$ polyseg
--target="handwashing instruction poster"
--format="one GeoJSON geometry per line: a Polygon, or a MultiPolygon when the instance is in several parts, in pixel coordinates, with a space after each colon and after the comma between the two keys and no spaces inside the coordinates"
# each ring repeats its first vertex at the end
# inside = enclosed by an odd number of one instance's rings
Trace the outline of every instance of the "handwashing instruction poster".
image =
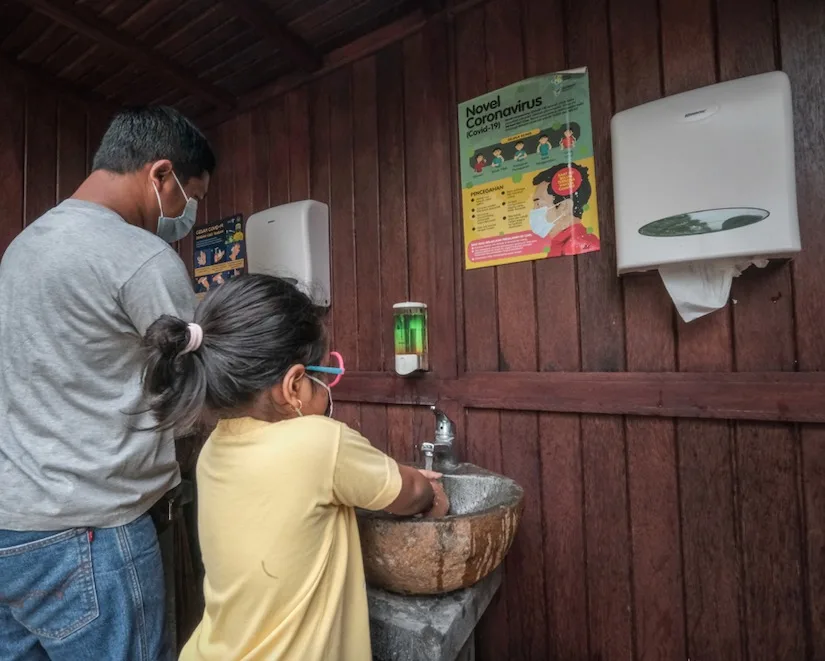
{"type": "Polygon", "coordinates": [[[243,216],[239,214],[209,225],[194,228],[194,267],[195,291],[200,300],[211,290],[221,285],[226,281],[243,273],[245,265],[245,241],[243,229],[243,216]]]}
{"type": "Polygon", "coordinates": [[[588,74],[586,69],[577,69],[529,79],[459,104],[459,138],[466,268],[471,269],[552,257],[575,255],[600,250],[588,74]]]}

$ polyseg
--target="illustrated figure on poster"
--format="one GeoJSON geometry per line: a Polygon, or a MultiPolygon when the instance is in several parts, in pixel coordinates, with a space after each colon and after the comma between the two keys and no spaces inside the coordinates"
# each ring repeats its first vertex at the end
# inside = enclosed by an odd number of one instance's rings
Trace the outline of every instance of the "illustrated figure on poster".
{"type": "Polygon", "coordinates": [[[480,153],[476,155],[476,161],[473,167],[476,173],[482,173],[483,169],[487,162],[487,161],[483,154],[480,153]]]}
{"type": "Polygon", "coordinates": [[[527,160],[527,154],[524,143],[520,141],[516,143],[515,147],[515,151],[513,160],[518,161],[527,160]]]}
{"type": "Polygon", "coordinates": [[[208,292],[210,288],[210,282],[208,277],[204,276],[197,279],[197,282],[202,291],[208,292]]]}
{"type": "Polygon", "coordinates": [[[219,273],[212,277],[212,283],[214,286],[218,286],[223,285],[225,281],[224,282],[223,274],[219,273]]]}
{"type": "Polygon", "coordinates": [[[230,256],[229,261],[234,261],[239,259],[241,253],[242,247],[242,243],[233,243],[230,252],[230,256]]]}
{"type": "Polygon", "coordinates": [[[600,242],[597,236],[590,234],[582,222],[585,207],[589,202],[592,192],[588,169],[575,163],[557,165],[537,174],[532,182],[535,187],[533,198],[534,206],[529,217],[531,229],[549,257],[575,255],[600,250],[600,242]]]}
{"type": "Polygon", "coordinates": [[[231,238],[231,242],[242,242],[244,239],[244,234],[242,230],[242,224],[239,219],[235,224],[235,231],[231,238]]]}
{"type": "Polygon", "coordinates": [[[214,254],[214,263],[217,263],[222,262],[225,256],[225,251],[221,248],[216,248],[214,254]]]}
{"type": "Polygon", "coordinates": [[[543,159],[549,158],[550,152],[552,148],[550,141],[549,136],[545,134],[540,136],[536,152],[543,159]]]}
{"type": "Polygon", "coordinates": [[[575,148],[576,143],[581,134],[581,129],[578,123],[574,122],[571,122],[563,129],[562,136],[559,142],[559,145],[562,150],[571,151],[575,148]]]}
{"type": "Polygon", "coordinates": [[[202,267],[207,266],[207,256],[205,251],[198,251],[196,259],[197,266],[202,267]]]}
{"type": "Polygon", "coordinates": [[[497,148],[493,150],[492,168],[499,168],[504,165],[504,159],[502,153],[502,148],[497,148]]]}

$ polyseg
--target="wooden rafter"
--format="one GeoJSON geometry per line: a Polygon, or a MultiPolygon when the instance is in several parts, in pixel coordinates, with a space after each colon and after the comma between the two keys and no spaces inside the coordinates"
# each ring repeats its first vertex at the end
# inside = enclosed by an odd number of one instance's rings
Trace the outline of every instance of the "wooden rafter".
{"type": "MultiPolygon", "coordinates": [[[[370,33],[324,55],[322,67],[314,72],[289,74],[240,97],[236,112],[249,110],[273,98],[286,93],[310,81],[370,55],[419,31],[430,21],[444,20],[491,1],[492,0],[456,0],[452,3],[445,4],[443,9],[434,14],[426,14],[420,6],[409,14],[370,33]]],[[[216,110],[198,118],[199,124],[206,127],[215,126],[227,120],[234,114],[216,110]]]]}
{"type": "Polygon", "coordinates": [[[316,51],[304,40],[275,18],[270,8],[259,0],[222,0],[234,15],[239,17],[266,38],[271,45],[284,53],[302,70],[309,72],[319,69],[323,63],[322,55],[316,51]]]}
{"type": "Polygon", "coordinates": [[[419,0],[420,5],[425,14],[430,15],[436,14],[444,10],[445,6],[445,0],[419,0]]]}
{"type": "Polygon", "coordinates": [[[64,96],[84,104],[87,104],[114,112],[119,106],[108,99],[91,91],[73,84],[65,80],[52,75],[40,68],[19,60],[15,60],[4,54],[0,54],[0,78],[18,78],[27,85],[35,85],[44,90],[64,96]]]}
{"type": "Polygon", "coordinates": [[[226,110],[233,108],[236,103],[235,97],[214,85],[200,79],[191,71],[169,60],[146,44],[142,44],[129,34],[102,19],[93,12],[80,5],[76,5],[67,0],[17,0],[17,1],[109,49],[119,53],[133,64],[174,80],[179,86],[214,105],[226,110]]]}

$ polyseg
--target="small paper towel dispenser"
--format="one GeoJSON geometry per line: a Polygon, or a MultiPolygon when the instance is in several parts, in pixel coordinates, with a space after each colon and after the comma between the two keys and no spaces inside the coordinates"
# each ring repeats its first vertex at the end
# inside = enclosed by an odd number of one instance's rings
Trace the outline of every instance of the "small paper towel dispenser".
{"type": "Polygon", "coordinates": [[[789,79],[783,72],[773,72],[727,82],[668,97],[616,114],[611,123],[617,258],[618,274],[657,269],[668,285],[665,271],[672,272],[675,265],[701,262],[705,278],[708,265],[719,264],[740,267],[766,258],[787,257],[801,251],[795,185],[793,117],[789,79]]]}
{"type": "Polygon", "coordinates": [[[330,266],[329,211],[327,204],[311,200],[304,200],[274,207],[255,213],[249,217],[246,227],[248,269],[250,273],[262,273],[274,275],[295,281],[312,297],[317,305],[330,306],[330,266]]]}

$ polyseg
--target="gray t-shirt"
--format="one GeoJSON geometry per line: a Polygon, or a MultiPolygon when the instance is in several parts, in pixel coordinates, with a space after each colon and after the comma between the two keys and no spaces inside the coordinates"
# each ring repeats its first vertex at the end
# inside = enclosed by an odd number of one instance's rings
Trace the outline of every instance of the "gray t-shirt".
{"type": "Polygon", "coordinates": [[[84,201],[66,200],[30,225],[13,241],[0,262],[0,529],[48,531],[79,527],[114,527],[134,521],[180,480],[172,437],[142,430],[153,424],[151,413],[130,414],[144,408],[140,392],[143,361],[141,338],[150,324],[165,313],[192,320],[196,299],[185,266],[172,248],[154,234],[130,225],[109,209],[84,201]]]}

